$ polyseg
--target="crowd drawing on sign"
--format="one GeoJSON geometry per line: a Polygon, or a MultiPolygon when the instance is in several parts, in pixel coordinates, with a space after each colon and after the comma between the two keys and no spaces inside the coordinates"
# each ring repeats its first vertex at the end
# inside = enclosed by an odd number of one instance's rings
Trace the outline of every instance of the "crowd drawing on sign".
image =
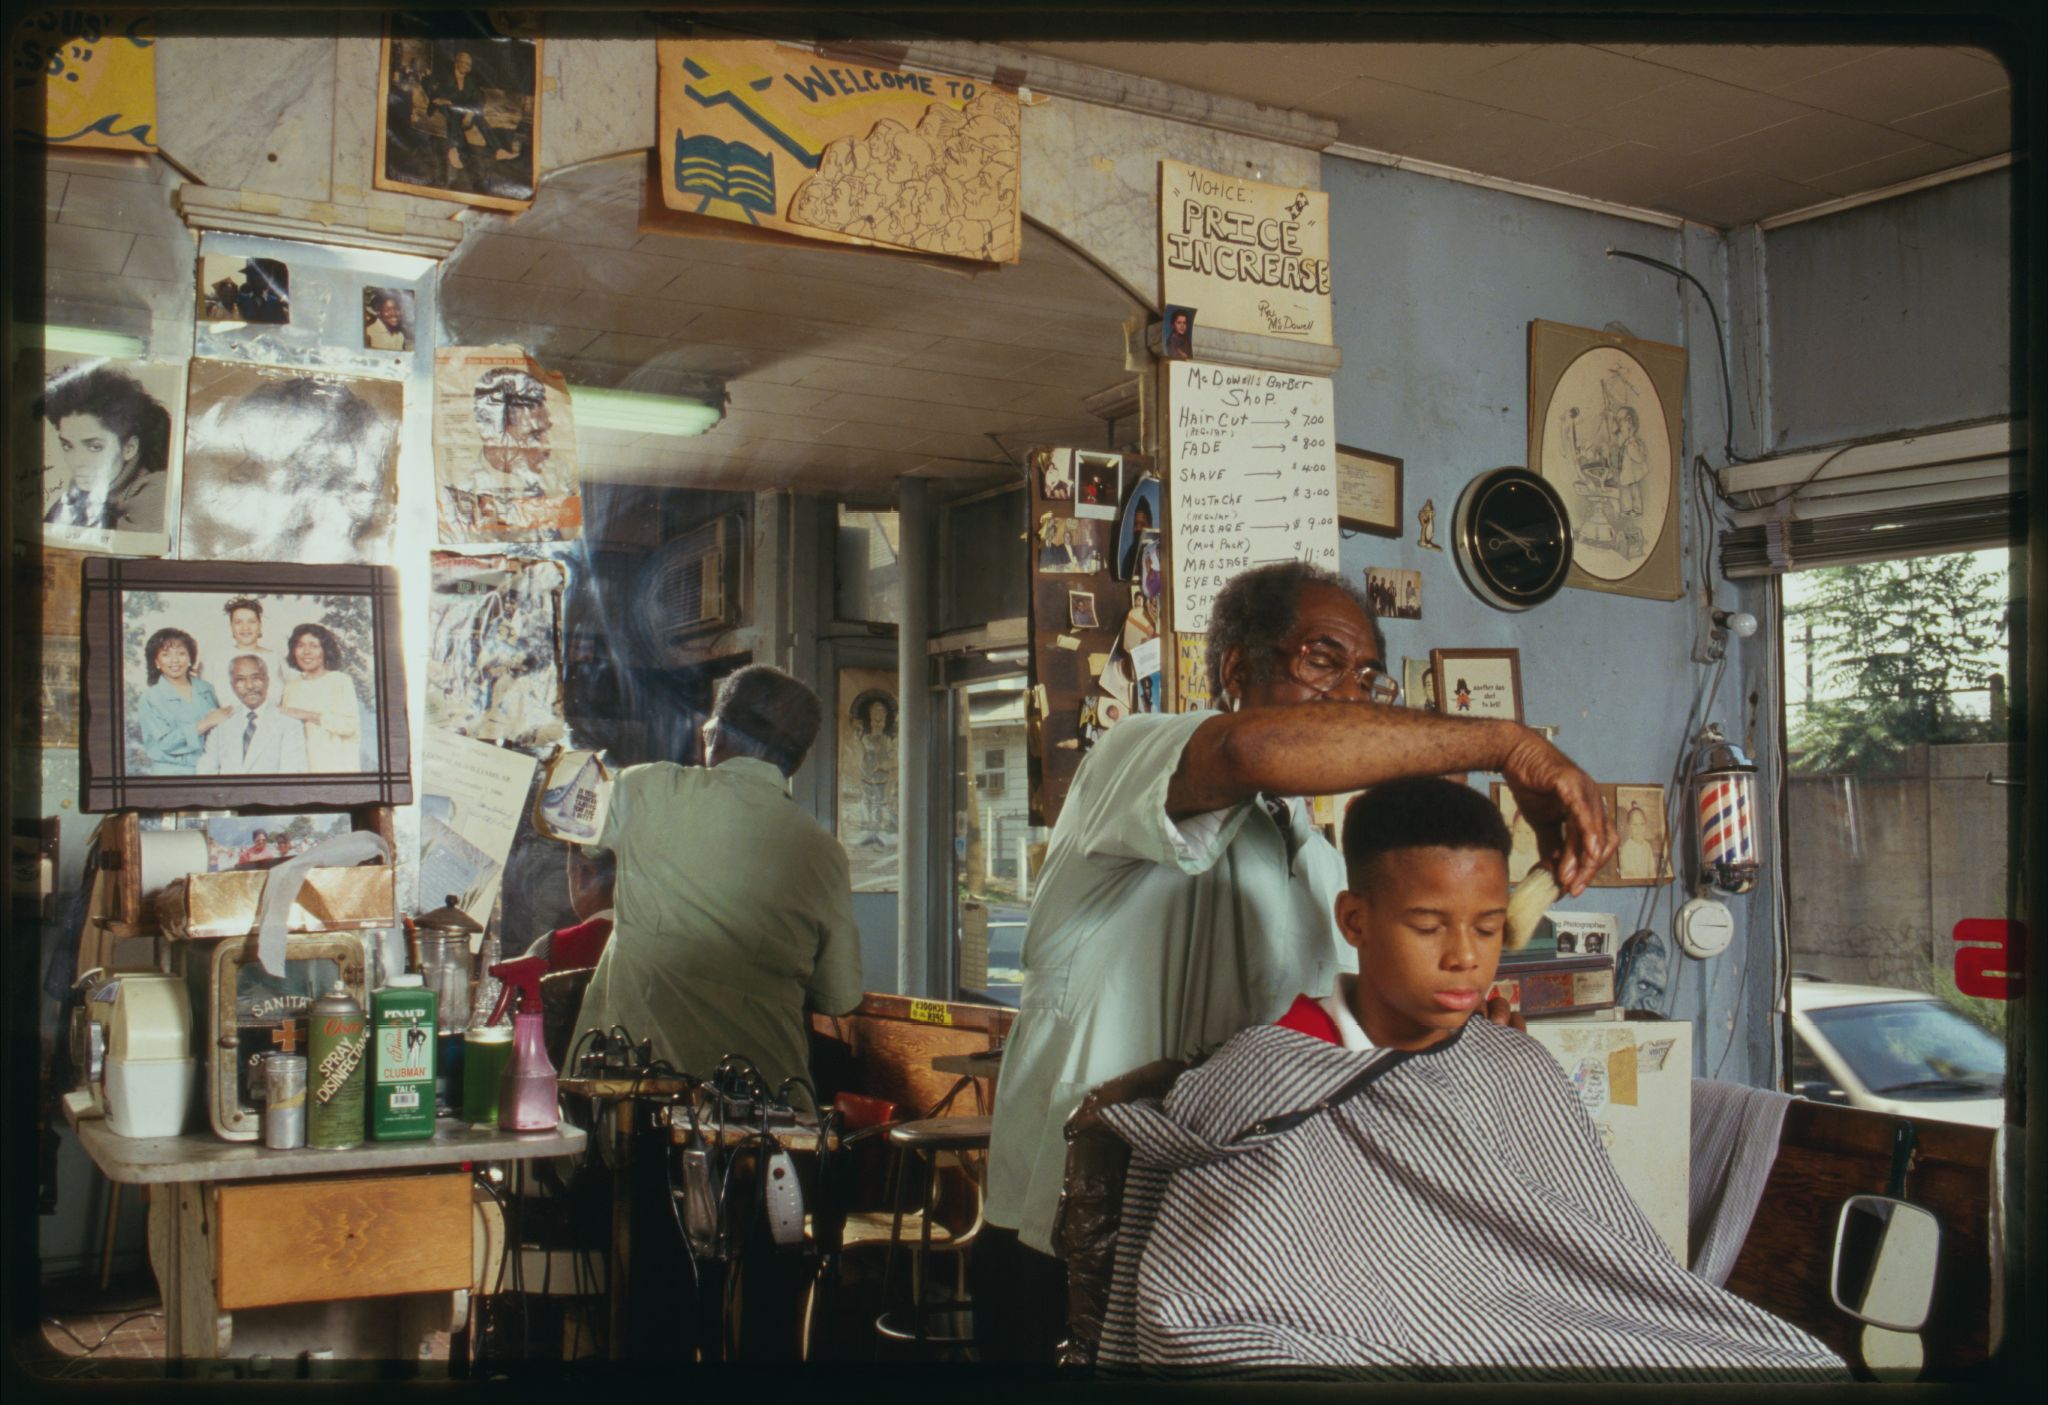
{"type": "Polygon", "coordinates": [[[1576,544],[1613,551],[1629,562],[1640,558],[1648,551],[1643,525],[1651,463],[1643,431],[1643,407],[1649,398],[1622,364],[1612,364],[1598,382],[1599,405],[1572,403],[1560,407],[1555,431],[1574,475],[1569,485],[1577,498],[1573,505],[1574,537],[1576,544]]]}
{"type": "Polygon", "coordinates": [[[987,91],[958,110],[941,101],[930,104],[914,131],[889,118],[877,122],[864,139],[843,138],[824,147],[815,175],[796,190],[787,215],[792,222],[894,245],[999,262],[1011,261],[1017,256],[1016,179],[1018,109],[999,94],[987,91]]]}

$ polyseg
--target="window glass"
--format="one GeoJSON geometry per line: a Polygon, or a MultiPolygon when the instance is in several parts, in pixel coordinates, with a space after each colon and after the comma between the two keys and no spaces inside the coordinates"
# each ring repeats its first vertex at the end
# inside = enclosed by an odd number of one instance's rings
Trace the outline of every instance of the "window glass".
{"type": "Polygon", "coordinates": [[[1016,1005],[1021,989],[1022,945],[1033,874],[1050,831],[1030,823],[1026,748],[1026,678],[1017,674],[958,685],[954,690],[956,741],[954,864],[957,930],[960,936],[959,983],[966,990],[983,992],[1000,1003],[1016,1005]]]}
{"type": "Polygon", "coordinates": [[[838,508],[838,526],[836,544],[836,615],[842,620],[892,624],[900,622],[899,515],[893,511],[869,511],[853,509],[841,504],[838,508]]]}
{"type": "Polygon", "coordinates": [[[1956,988],[1954,928],[1962,919],[2006,917],[2011,754],[2006,685],[2010,608],[2007,552],[1977,551],[1829,567],[1784,576],[1786,885],[1791,966],[1814,977],[1794,984],[1794,1006],[1809,1005],[1812,1020],[1867,1086],[1940,1087],[1940,1080],[2001,1083],[2005,1004],[1963,996],[1956,988]],[[1871,987],[1857,1003],[1838,1003],[1828,986],[1871,987]]]}

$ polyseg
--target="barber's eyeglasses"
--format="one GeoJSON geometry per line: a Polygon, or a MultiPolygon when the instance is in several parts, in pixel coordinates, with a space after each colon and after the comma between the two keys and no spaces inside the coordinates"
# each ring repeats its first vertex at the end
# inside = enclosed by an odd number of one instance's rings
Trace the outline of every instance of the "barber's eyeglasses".
{"type": "Polygon", "coordinates": [[[1303,686],[1319,694],[1327,694],[1340,687],[1347,676],[1351,677],[1366,700],[1379,705],[1393,705],[1401,695],[1398,681],[1371,661],[1353,663],[1342,650],[1320,640],[1310,640],[1291,653],[1283,648],[1275,650],[1287,658],[1290,676],[1303,686]]]}

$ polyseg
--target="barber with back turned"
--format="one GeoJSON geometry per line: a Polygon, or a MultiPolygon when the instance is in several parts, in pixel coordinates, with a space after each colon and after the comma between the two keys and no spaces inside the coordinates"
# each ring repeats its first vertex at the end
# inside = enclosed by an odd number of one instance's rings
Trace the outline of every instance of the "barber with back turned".
{"type": "Polygon", "coordinates": [[[1475,771],[1502,774],[1566,892],[1580,893],[1617,843],[1594,781],[1534,731],[1507,720],[1458,719],[1387,706],[1399,696],[1376,621],[1360,593],[1336,574],[1289,561],[1240,573],[1216,597],[1208,633],[1209,684],[1222,712],[1133,715],[1103,734],[1081,763],[1054,830],[1026,929],[1022,1006],[1008,1042],[995,1110],[984,1237],[973,1258],[976,1333],[984,1362],[1049,1363],[1065,1322],[1065,1268],[1050,1256],[1052,1223],[1065,1171],[1064,1121],[1093,1087],[1160,1058],[1193,1058],[1246,1027],[1275,1021],[1299,993],[1329,994],[1342,963],[1333,907],[1346,879],[1342,859],[1312,826],[1298,796],[1352,792],[1393,778],[1475,771]]]}

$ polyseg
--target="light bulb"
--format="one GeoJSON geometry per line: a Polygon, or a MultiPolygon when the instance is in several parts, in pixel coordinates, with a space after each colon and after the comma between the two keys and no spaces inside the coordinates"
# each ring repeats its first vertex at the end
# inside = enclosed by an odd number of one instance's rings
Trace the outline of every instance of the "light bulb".
{"type": "Polygon", "coordinates": [[[1712,614],[1715,625],[1745,639],[1752,637],[1757,632],[1758,622],[1755,616],[1747,612],[1733,612],[1716,608],[1712,614]]]}

